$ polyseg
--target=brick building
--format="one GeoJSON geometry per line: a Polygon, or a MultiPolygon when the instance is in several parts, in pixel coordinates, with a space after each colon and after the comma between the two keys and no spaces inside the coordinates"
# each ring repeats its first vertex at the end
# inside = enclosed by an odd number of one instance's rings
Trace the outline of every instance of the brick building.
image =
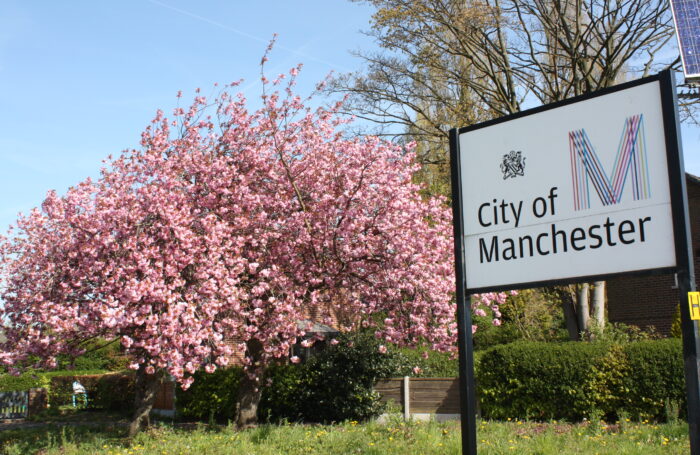
{"type": "MultiPolygon", "coordinates": [[[[643,276],[630,276],[612,279],[607,282],[608,320],[612,322],[620,322],[641,327],[653,326],[660,333],[668,335],[670,331],[676,307],[681,299],[673,275],[643,276]]],[[[686,173],[686,178],[694,262],[696,273],[696,283],[698,283],[698,274],[700,267],[700,178],[686,173]]]]}

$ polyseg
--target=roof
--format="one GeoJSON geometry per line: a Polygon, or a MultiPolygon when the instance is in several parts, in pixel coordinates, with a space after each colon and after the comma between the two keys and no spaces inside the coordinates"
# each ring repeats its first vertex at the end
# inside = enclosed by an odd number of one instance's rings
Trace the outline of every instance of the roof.
{"type": "Polygon", "coordinates": [[[301,320],[297,322],[297,327],[302,330],[313,333],[337,333],[340,331],[326,325],[322,324],[309,320],[301,320]]]}
{"type": "Polygon", "coordinates": [[[694,175],[689,173],[686,173],[686,177],[688,182],[693,183],[697,185],[700,185],[700,177],[694,175]]]}

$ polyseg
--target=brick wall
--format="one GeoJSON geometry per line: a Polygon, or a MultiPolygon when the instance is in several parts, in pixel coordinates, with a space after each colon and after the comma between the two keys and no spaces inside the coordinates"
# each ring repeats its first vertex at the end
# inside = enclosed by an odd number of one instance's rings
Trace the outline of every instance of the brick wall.
{"type": "MultiPolygon", "coordinates": [[[[608,318],[610,322],[619,322],[644,327],[654,326],[661,333],[668,335],[670,331],[676,307],[680,299],[673,275],[659,275],[642,277],[631,276],[609,280],[607,284],[608,318]]],[[[700,262],[700,178],[688,175],[686,179],[695,269],[696,269],[696,284],[700,262]]]]}

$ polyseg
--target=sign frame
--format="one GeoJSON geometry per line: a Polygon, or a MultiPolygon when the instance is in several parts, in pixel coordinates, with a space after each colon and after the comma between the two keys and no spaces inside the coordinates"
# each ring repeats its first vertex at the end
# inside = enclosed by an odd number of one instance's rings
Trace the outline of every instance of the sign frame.
{"type": "Polygon", "coordinates": [[[687,399],[690,448],[691,455],[700,455],[700,364],[698,354],[700,350],[700,324],[691,319],[690,306],[682,303],[696,288],[688,210],[687,193],[678,116],[675,77],[670,69],[656,75],[525,111],[468,127],[450,130],[449,135],[451,166],[455,261],[455,269],[459,362],[462,452],[466,455],[477,455],[476,404],[471,308],[471,294],[489,291],[499,291],[603,280],[628,275],[640,276],[675,273],[679,288],[684,366],[687,399]],[[550,280],[503,284],[495,286],[467,289],[464,232],[463,199],[459,135],[467,132],[613,93],[651,82],[658,82],[659,86],[667,166],[668,179],[675,252],[675,266],[651,269],[599,274],[550,280]]]}
{"type": "MultiPolygon", "coordinates": [[[[676,266],[610,273],[592,274],[581,276],[510,283],[499,285],[471,287],[466,289],[468,294],[520,289],[605,280],[627,275],[631,273],[643,276],[676,273],[679,264],[686,262],[689,252],[683,240],[689,231],[689,227],[686,222],[688,218],[687,203],[684,198],[686,191],[680,137],[677,127],[678,119],[676,106],[675,81],[670,70],[656,75],[621,84],[592,93],[523,111],[496,119],[467,127],[452,130],[450,134],[456,134],[455,141],[451,141],[452,173],[461,173],[459,168],[455,169],[454,153],[461,155],[459,137],[463,134],[588,100],[601,97],[631,88],[651,83],[658,83],[662,115],[667,166],[676,261],[676,266]]],[[[455,217],[463,217],[463,205],[454,213],[455,217]]],[[[453,188],[453,201],[457,201],[453,188]]],[[[465,251],[465,258],[471,252],[465,251]]]]}

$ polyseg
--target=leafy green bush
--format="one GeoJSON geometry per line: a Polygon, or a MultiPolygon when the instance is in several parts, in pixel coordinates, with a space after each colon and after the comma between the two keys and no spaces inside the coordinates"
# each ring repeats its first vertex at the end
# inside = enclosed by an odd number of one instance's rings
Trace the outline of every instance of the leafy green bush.
{"type": "Polygon", "coordinates": [[[410,366],[405,358],[397,351],[388,349],[385,353],[380,352],[381,340],[376,339],[372,333],[358,332],[338,337],[339,343],[328,348],[312,358],[304,366],[301,383],[305,385],[302,391],[299,402],[302,417],[308,422],[339,422],[347,420],[361,421],[377,416],[383,411],[384,407],[379,400],[379,395],[372,389],[379,379],[408,374],[410,370],[410,366]]]}
{"type": "Polygon", "coordinates": [[[476,382],[480,393],[482,411],[485,417],[498,419],[512,417],[543,419],[566,419],[577,420],[585,416],[589,410],[591,398],[587,396],[586,384],[595,365],[601,361],[608,349],[607,345],[600,343],[565,343],[518,342],[510,344],[494,347],[484,353],[480,359],[476,382]]]}
{"type": "Polygon", "coordinates": [[[681,316],[680,311],[680,305],[676,305],[676,309],[675,309],[671,327],[670,332],[670,336],[674,338],[682,338],[681,316]]]}
{"type": "Polygon", "coordinates": [[[184,392],[181,388],[176,388],[176,408],[178,415],[186,419],[224,422],[235,419],[237,393],[241,377],[243,373],[241,368],[232,367],[224,369],[219,369],[210,374],[203,371],[194,374],[195,379],[190,388],[184,392]]]}
{"type": "Polygon", "coordinates": [[[135,400],[135,376],[131,374],[107,374],[103,375],[97,380],[90,403],[93,408],[119,412],[127,414],[133,412],[135,400]]]}
{"type": "Polygon", "coordinates": [[[679,409],[682,417],[686,414],[686,398],[684,374],[684,366],[681,339],[669,339],[650,341],[642,341],[626,345],[624,349],[629,367],[628,373],[624,379],[624,386],[626,390],[624,408],[630,415],[640,419],[661,419],[667,417],[668,407],[679,409]]]}
{"type": "Polygon", "coordinates": [[[67,356],[58,356],[59,369],[64,370],[92,371],[96,370],[113,371],[120,371],[125,370],[128,364],[128,359],[122,352],[120,344],[117,341],[109,343],[107,341],[99,339],[91,342],[85,346],[86,353],[73,359],[67,356]]]}
{"type": "Polygon", "coordinates": [[[384,410],[384,404],[380,403],[378,394],[373,390],[374,385],[379,379],[409,374],[411,367],[410,362],[397,350],[389,348],[383,354],[380,350],[381,342],[370,333],[358,332],[339,336],[337,345],[328,347],[302,365],[279,367],[269,377],[272,381],[271,385],[264,390],[259,415],[272,421],[286,420],[312,422],[339,422],[347,420],[364,420],[378,415],[384,410]]]}
{"type": "Polygon", "coordinates": [[[87,374],[87,372],[62,372],[45,373],[50,381],[48,389],[49,406],[56,407],[72,404],[73,388],[73,382],[77,380],[86,390],[88,400],[87,407],[91,409],[103,409],[127,413],[133,410],[135,396],[133,374],[117,373],[111,373],[87,374]]]}
{"type": "Polygon", "coordinates": [[[49,380],[45,373],[30,371],[18,376],[14,376],[9,374],[0,374],[0,392],[21,391],[26,391],[32,388],[48,388],[49,380]]]}
{"type": "Polygon", "coordinates": [[[421,347],[416,348],[403,348],[399,349],[400,354],[404,357],[406,364],[412,367],[418,367],[420,370],[416,372],[411,371],[410,376],[417,377],[455,377],[459,375],[458,366],[458,359],[450,354],[431,350],[421,347]],[[427,351],[427,358],[422,354],[427,351]]]}
{"type": "Polygon", "coordinates": [[[679,340],[667,339],[663,340],[647,340],[621,344],[604,342],[586,343],[575,342],[559,343],[518,342],[489,349],[480,356],[477,373],[477,383],[484,417],[497,419],[508,418],[560,419],[579,420],[584,417],[601,416],[613,420],[623,413],[637,418],[662,419],[672,416],[672,410],[685,410],[685,394],[681,345],[679,340]]]}
{"type": "Polygon", "coordinates": [[[307,378],[303,376],[303,366],[291,364],[279,364],[270,366],[266,374],[266,381],[268,384],[263,390],[258,415],[261,420],[267,422],[294,421],[300,421],[304,419],[299,404],[301,390],[310,385],[304,382],[307,378]]]}

